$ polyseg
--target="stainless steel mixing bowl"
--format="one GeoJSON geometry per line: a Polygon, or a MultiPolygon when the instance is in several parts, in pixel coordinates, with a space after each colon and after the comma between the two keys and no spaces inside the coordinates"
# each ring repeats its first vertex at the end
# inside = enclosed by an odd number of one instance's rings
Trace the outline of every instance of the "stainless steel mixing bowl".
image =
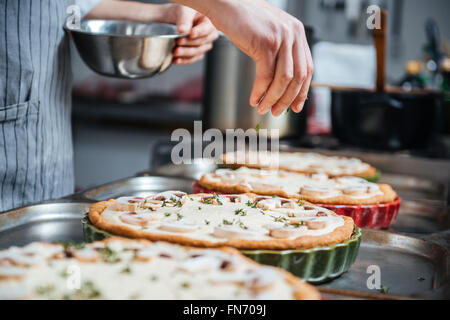
{"type": "Polygon", "coordinates": [[[159,23],[142,23],[125,21],[103,20],[83,20],[78,28],[64,28],[71,36],[82,59],[92,70],[103,75],[114,77],[133,79],[151,77],[168,69],[172,62],[175,40],[186,35],[178,33],[174,25],[159,23]]]}

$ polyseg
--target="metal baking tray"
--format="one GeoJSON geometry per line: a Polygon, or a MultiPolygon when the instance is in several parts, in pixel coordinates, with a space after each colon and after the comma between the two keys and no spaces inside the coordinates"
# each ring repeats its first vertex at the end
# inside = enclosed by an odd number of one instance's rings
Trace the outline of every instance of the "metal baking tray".
{"type": "Polygon", "coordinates": [[[83,236],[81,220],[84,215],[89,209],[90,203],[86,202],[74,202],[72,203],[64,202],[54,203],[39,204],[0,214],[0,250],[13,246],[21,246],[36,241],[55,242],[83,242],[83,236]]]}
{"type": "MultiPolygon", "coordinates": [[[[320,286],[320,290],[326,298],[352,299],[394,299],[398,298],[441,299],[449,298],[448,294],[450,257],[448,249],[433,242],[381,231],[363,230],[363,239],[357,260],[347,273],[331,282],[320,286]],[[379,266],[381,273],[381,285],[388,287],[388,294],[380,294],[375,290],[369,290],[366,285],[368,277],[367,267],[373,265],[379,266]]],[[[81,219],[88,210],[90,203],[86,202],[66,203],[51,203],[32,206],[0,214],[0,249],[26,244],[35,241],[60,242],[83,242],[81,219]]]]}
{"type": "Polygon", "coordinates": [[[448,249],[433,242],[393,233],[365,229],[363,233],[363,239],[357,260],[346,274],[332,282],[319,286],[325,297],[342,297],[369,299],[450,299],[449,287],[450,273],[450,253],[448,249]],[[368,289],[367,282],[372,273],[368,273],[368,266],[377,266],[380,271],[380,283],[388,292],[382,293],[375,289],[368,289]]]}
{"type": "Polygon", "coordinates": [[[409,200],[420,201],[432,205],[446,205],[446,188],[444,184],[430,179],[403,175],[398,174],[382,173],[379,183],[383,183],[391,185],[403,200],[409,200]]]}
{"type": "MultiPolygon", "coordinates": [[[[441,183],[429,179],[393,174],[382,174],[380,182],[391,184],[403,200],[398,219],[392,227],[392,231],[413,234],[429,234],[444,231],[450,229],[450,208],[446,204],[446,187],[441,183]]],[[[198,179],[204,174],[215,170],[219,167],[210,161],[206,160],[204,161],[197,161],[193,164],[187,165],[166,165],[154,170],[154,174],[162,174],[168,176],[173,175],[185,177],[192,179],[198,179]]],[[[151,175],[152,173],[147,172],[139,175],[151,175]]]]}
{"type": "Polygon", "coordinates": [[[188,193],[192,193],[192,184],[194,180],[189,178],[164,176],[158,176],[154,175],[152,176],[143,176],[125,179],[88,190],[74,197],[75,198],[87,199],[91,200],[100,201],[126,196],[147,196],[164,191],[171,190],[183,191],[188,193]]]}

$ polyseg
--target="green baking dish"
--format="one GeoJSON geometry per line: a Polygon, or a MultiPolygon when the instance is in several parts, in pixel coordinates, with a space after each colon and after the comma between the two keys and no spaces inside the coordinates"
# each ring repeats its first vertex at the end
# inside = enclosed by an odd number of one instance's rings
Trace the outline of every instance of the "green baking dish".
{"type": "MultiPolygon", "coordinates": [[[[361,241],[362,237],[361,230],[355,226],[355,230],[352,238],[343,243],[338,244],[327,247],[304,250],[285,250],[281,251],[259,250],[240,250],[244,255],[259,263],[278,267],[282,268],[303,279],[311,283],[321,283],[329,281],[347,272],[356,259],[361,241]]],[[[112,235],[95,227],[86,216],[82,221],[84,238],[86,242],[99,241],[112,236],[112,235]]]]}
{"type": "Polygon", "coordinates": [[[378,183],[380,179],[381,176],[381,172],[377,170],[376,174],[372,176],[368,177],[362,177],[369,182],[376,183],[378,183]]]}
{"type": "Polygon", "coordinates": [[[316,248],[304,250],[287,250],[281,251],[259,250],[250,250],[252,251],[242,250],[241,252],[248,257],[259,263],[283,268],[296,276],[300,277],[311,283],[323,283],[331,280],[347,272],[356,259],[362,238],[361,230],[355,226],[355,230],[352,238],[343,243],[321,248],[316,248]]]}

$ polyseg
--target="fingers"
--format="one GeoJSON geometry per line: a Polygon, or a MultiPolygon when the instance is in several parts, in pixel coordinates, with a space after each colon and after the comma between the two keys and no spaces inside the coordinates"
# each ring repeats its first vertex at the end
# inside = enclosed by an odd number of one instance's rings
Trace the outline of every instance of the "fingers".
{"type": "Polygon", "coordinates": [[[262,60],[255,60],[256,64],[256,77],[250,98],[250,105],[254,107],[258,106],[258,105],[263,98],[265,94],[273,80],[273,78],[275,71],[274,60],[275,62],[275,56],[271,55],[269,51],[268,51],[262,60]]]}
{"type": "Polygon", "coordinates": [[[212,44],[211,43],[207,43],[198,47],[186,47],[180,46],[182,47],[177,47],[174,52],[174,57],[177,58],[190,58],[196,56],[205,54],[208,51],[212,48],[212,44]]]}
{"type": "MultiPolygon", "coordinates": [[[[278,116],[282,114],[285,109],[291,105],[299,94],[306,78],[307,72],[307,61],[305,53],[303,46],[298,45],[298,43],[294,43],[292,50],[292,52],[294,63],[294,76],[288,87],[281,98],[279,100],[272,108],[272,113],[274,116],[278,116]]],[[[297,112],[297,110],[292,107],[293,112],[297,112]]]]}
{"type": "Polygon", "coordinates": [[[207,51],[212,50],[212,44],[218,37],[218,33],[217,31],[208,18],[200,14],[196,13],[193,22],[193,26],[189,33],[189,36],[181,38],[177,42],[178,46],[174,51],[174,58],[173,63],[182,65],[185,64],[190,64],[198,61],[202,59],[207,51]]]}
{"type": "Polygon", "coordinates": [[[307,99],[314,71],[314,66],[312,57],[306,38],[304,38],[304,45],[303,47],[306,59],[306,63],[307,71],[306,78],[298,95],[292,103],[292,110],[297,113],[301,112],[304,106],[307,99]]]}
{"type": "Polygon", "coordinates": [[[194,10],[190,8],[182,6],[180,6],[179,5],[177,14],[176,21],[177,28],[179,33],[189,33],[193,30],[192,29],[197,12],[194,10]]]}
{"type": "Polygon", "coordinates": [[[276,66],[275,77],[268,90],[265,96],[260,103],[258,107],[258,111],[260,114],[264,114],[268,112],[280,99],[283,95],[293,79],[294,75],[294,63],[292,53],[292,43],[285,41],[282,45],[278,54],[276,66]]]}
{"type": "Polygon", "coordinates": [[[194,63],[203,59],[204,57],[204,55],[200,55],[198,56],[187,58],[175,58],[173,62],[174,64],[181,65],[185,65],[194,63]]]}
{"type": "Polygon", "coordinates": [[[215,41],[219,37],[219,33],[215,30],[214,31],[207,35],[208,36],[192,39],[188,37],[185,37],[178,39],[177,44],[180,46],[199,46],[207,43],[211,43],[215,41]]]}
{"type": "Polygon", "coordinates": [[[194,26],[190,32],[189,37],[191,39],[205,37],[214,32],[217,32],[216,29],[211,22],[206,16],[200,15],[199,14],[196,21],[194,26]]]}

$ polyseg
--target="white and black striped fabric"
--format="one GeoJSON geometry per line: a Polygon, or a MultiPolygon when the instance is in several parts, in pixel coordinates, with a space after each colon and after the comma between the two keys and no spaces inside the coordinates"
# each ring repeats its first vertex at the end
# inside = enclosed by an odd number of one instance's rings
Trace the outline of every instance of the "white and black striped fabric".
{"type": "Polygon", "coordinates": [[[73,2],[69,0],[0,0],[0,212],[43,200],[61,197],[72,193],[74,188],[72,139],[71,134],[71,73],[69,43],[62,27],[66,16],[66,8],[73,2]]]}

